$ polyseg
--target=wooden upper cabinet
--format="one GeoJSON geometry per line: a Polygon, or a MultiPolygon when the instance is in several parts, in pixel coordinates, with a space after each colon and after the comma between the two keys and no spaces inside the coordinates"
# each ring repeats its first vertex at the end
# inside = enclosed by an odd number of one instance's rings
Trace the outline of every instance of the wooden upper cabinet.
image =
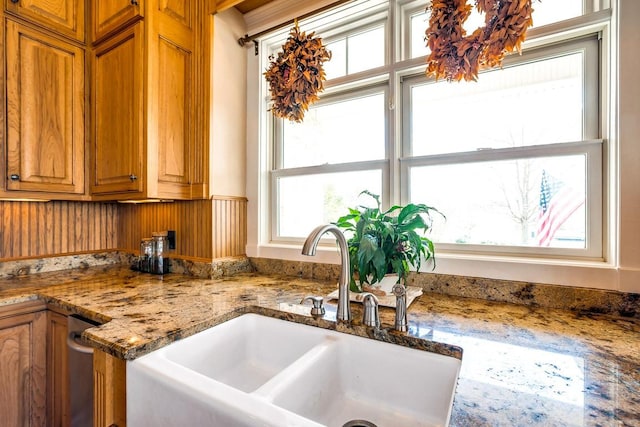
{"type": "Polygon", "coordinates": [[[6,11],[43,26],[47,29],[67,36],[82,42],[85,40],[85,0],[5,0],[5,9],[6,11]]]}
{"type": "Polygon", "coordinates": [[[193,95],[194,89],[195,57],[194,53],[193,8],[192,2],[172,0],[154,0],[158,10],[146,18],[152,25],[150,42],[148,48],[148,92],[157,98],[150,98],[148,120],[148,140],[150,176],[157,177],[157,182],[150,184],[150,190],[160,197],[186,199],[190,198],[191,166],[194,136],[193,106],[195,101],[193,95]]]}
{"type": "Polygon", "coordinates": [[[84,78],[85,62],[83,50],[71,44],[8,19],[6,23],[6,124],[7,128],[6,167],[6,191],[21,191],[80,194],[84,193],[84,107],[85,85],[84,78]]]}
{"type": "MultiPolygon", "coordinates": [[[[92,3],[92,41],[96,43],[117,31],[133,21],[144,16],[144,2],[147,0],[94,0],[92,3]]],[[[183,0],[179,3],[189,3],[193,0],[183,0]]]]}
{"type": "Polygon", "coordinates": [[[97,46],[93,53],[92,80],[92,117],[93,129],[91,167],[91,194],[120,193],[139,193],[143,191],[144,172],[142,159],[144,155],[143,138],[143,75],[144,32],[143,22],[139,22],[97,46]]]}
{"type": "Polygon", "coordinates": [[[208,50],[197,41],[209,27],[204,13],[198,19],[198,10],[204,10],[206,1],[166,0],[147,0],[144,18],[125,27],[94,46],[92,73],[93,117],[91,194],[94,200],[155,199],[175,199],[184,200],[208,197],[207,184],[208,138],[201,137],[208,134],[204,120],[197,118],[209,113],[202,93],[208,93],[208,84],[199,76],[208,57],[208,50]]]}
{"type": "Polygon", "coordinates": [[[157,128],[158,182],[189,184],[189,166],[190,146],[193,136],[191,130],[192,118],[191,81],[190,77],[193,69],[193,53],[184,49],[168,40],[160,37],[158,41],[158,79],[152,82],[157,86],[158,102],[152,105],[157,120],[154,124],[157,128]]]}
{"type": "Polygon", "coordinates": [[[46,311],[29,312],[29,310],[20,310],[24,306],[29,307],[32,303],[25,303],[0,309],[0,414],[2,414],[2,425],[11,426],[46,426],[46,311]]]}

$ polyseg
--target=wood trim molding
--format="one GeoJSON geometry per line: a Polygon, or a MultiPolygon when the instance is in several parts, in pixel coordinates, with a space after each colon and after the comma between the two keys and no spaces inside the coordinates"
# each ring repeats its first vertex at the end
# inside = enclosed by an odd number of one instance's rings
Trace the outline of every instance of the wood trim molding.
{"type": "Polygon", "coordinates": [[[44,302],[37,300],[28,301],[27,302],[11,304],[6,306],[0,307],[0,319],[13,316],[41,311],[46,309],[46,305],[44,302]]]}
{"type": "Polygon", "coordinates": [[[248,34],[252,34],[261,32],[290,20],[313,12],[316,10],[324,8],[336,2],[333,0],[315,0],[311,1],[289,0],[276,0],[244,14],[244,18],[248,34]]]}
{"type": "Polygon", "coordinates": [[[210,0],[210,10],[213,9],[212,13],[216,13],[221,12],[237,5],[243,2],[245,0],[210,0]]]}
{"type": "Polygon", "coordinates": [[[95,350],[93,359],[94,369],[94,426],[115,426],[122,427],[126,426],[126,361],[116,358],[101,351],[95,350]]]}
{"type": "Polygon", "coordinates": [[[248,198],[241,196],[224,196],[212,195],[211,198],[213,200],[222,200],[237,201],[241,201],[248,202],[248,198]]]}

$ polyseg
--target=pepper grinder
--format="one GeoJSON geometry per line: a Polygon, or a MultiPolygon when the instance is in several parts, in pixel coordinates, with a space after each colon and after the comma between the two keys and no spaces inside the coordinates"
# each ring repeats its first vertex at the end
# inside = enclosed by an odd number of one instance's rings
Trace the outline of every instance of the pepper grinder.
{"type": "Polygon", "coordinates": [[[169,259],[165,257],[165,254],[168,249],[168,241],[166,232],[152,232],[153,246],[154,251],[153,255],[152,266],[150,272],[154,274],[164,274],[169,272],[169,259]]]}
{"type": "Polygon", "coordinates": [[[154,246],[152,238],[142,238],[140,246],[140,255],[138,259],[138,264],[137,266],[139,271],[150,272],[152,267],[154,251],[154,246]]]}

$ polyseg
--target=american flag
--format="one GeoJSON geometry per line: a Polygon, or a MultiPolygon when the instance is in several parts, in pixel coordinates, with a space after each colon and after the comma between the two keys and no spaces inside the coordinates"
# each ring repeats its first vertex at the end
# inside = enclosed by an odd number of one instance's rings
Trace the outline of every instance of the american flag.
{"type": "Polygon", "coordinates": [[[537,242],[539,246],[549,246],[557,231],[562,225],[585,201],[584,195],[580,193],[568,185],[548,174],[543,169],[540,190],[539,210],[537,236],[537,242]]]}

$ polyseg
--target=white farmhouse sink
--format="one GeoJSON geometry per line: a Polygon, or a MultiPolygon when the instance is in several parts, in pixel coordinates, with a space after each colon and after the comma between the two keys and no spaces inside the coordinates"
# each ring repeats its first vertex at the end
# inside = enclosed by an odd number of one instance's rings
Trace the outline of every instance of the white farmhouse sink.
{"type": "Polygon", "coordinates": [[[231,426],[342,426],[353,420],[365,420],[377,426],[444,426],[448,423],[461,361],[456,358],[254,314],[246,314],[127,363],[127,420],[129,426],[203,426],[210,425],[231,426]]]}
{"type": "Polygon", "coordinates": [[[195,335],[159,351],[158,356],[162,355],[170,361],[245,392],[252,392],[305,353],[327,338],[323,330],[259,315],[249,314],[231,320],[208,330],[195,335]]]}

